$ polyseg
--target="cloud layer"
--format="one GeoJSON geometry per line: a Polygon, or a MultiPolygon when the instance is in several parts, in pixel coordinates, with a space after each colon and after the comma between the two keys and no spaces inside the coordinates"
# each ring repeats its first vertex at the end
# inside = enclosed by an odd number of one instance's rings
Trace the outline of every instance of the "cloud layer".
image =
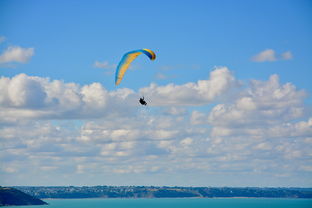
{"type": "Polygon", "coordinates": [[[307,95],[305,91],[299,90],[291,83],[281,84],[277,75],[272,75],[266,81],[252,80],[248,83],[237,80],[228,68],[220,67],[211,72],[208,79],[181,85],[170,84],[163,86],[153,84],[138,91],[146,94],[152,99],[150,107],[140,107],[137,100],[139,93],[126,88],[113,91],[106,90],[99,82],[82,86],[57,80],[20,74],[10,78],[1,76],[0,83],[0,141],[2,145],[0,155],[2,163],[0,169],[1,183],[10,185],[30,183],[35,185],[63,185],[57,181],[67,181],[68,185],[98,185],[100,180],[102,184],[125,185],[141,184],[148,185],[254,185],[271,186],[283,184],[305,186],[310,186],[312,138],[312,121],[304,101],[307,95]],[[29,180],[36,177],[36,181],[29,180]],[[37,181],[46,181],[43,184],[37,181]]]}

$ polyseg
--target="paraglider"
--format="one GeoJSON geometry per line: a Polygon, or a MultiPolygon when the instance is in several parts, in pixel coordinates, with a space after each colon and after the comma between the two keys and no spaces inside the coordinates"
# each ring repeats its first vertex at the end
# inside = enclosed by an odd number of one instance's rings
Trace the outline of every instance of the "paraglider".
{"type": "Polygon", "coordinates": [[[118,65],[116,70],[115,77],[115,84],[116,86],[119,85],[123,78],[125,73],[134,59],[136,59],[139,55],[143,53],[149,57],[151,61],[152,60],[155,60],[156,56],[154,52],[152,50],[148,49],[138,49],[140,50],[131,51],[125,54],[124,55],[118,65]]]}
{"type": "MultiPolygon", "coordinates": [[[[126,53],[122,58],[117,67],[115,75],[115,84],[116,86],[119,85],[123,78],[125,73],[129,67],[132,62],[141,54],[143,53],[151,59],[149,60],[155,60],[156,56],[154,52],[152,50],[148,49],[138,49],[140,50],[131,51],[126,53]]],[[[143,97],[139,99],[139,103],[142,105],[146,106],[147,104],[147,103],[144,99],[144,95],[143,97]]]]}
{"type": "Polygon", "coordinates": [[[147,103],[144,99],[144,95],[143,97],[139,99],[140,104],[143,105],[147,105],[147,103]]]}

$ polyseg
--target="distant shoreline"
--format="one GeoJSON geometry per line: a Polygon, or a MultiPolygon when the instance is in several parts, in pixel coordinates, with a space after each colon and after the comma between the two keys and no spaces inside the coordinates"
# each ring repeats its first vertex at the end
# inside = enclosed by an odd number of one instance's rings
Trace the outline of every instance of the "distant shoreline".
{"type": "Polygon", "coordinates": [[[169,198],[312,198],[312,188],[268,188],[246,187],[239,188],[231,187],[171,187],[163,186],[165,187],[147,186],[85,186],[81,187],[71,186],[39,186],[41,187],[33,186],[16,186],[16,188],[35,197],[43,199],[72,199],[95,198],[169,198]]]}

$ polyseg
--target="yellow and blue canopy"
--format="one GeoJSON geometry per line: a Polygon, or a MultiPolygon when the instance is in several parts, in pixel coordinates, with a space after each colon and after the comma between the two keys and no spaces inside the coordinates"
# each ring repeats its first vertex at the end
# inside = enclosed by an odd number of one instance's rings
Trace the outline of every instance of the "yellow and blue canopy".
{"type": "Polygon", "coordinates": [[[155,60],[156,56],[154,52],[152,50],[148,49],[138,49],[140,50],[131,51],[125,54],[122,58],[117,67],[115,77],[115,85],[119,85],[124,76],[125,73],[134,59],[136,59],[139,55],[143,53],[149,57],[151,61],[152,60],[155,60]]]}

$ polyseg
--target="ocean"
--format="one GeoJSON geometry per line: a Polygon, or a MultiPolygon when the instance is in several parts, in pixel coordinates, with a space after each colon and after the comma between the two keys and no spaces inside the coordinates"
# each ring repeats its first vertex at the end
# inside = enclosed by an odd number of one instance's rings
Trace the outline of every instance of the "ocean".
{"type": "Polygon", "coordinates": [[[289,199],[256,198],[156,198],[148,199],[144,198],[134,199],[110,199],[96,198],[94,199],[49,199],[43,200],[50,204],[49,205],[25,206],[10,206],[10,208],[80,208],[312,208],[312,199],[289,199]]]}

